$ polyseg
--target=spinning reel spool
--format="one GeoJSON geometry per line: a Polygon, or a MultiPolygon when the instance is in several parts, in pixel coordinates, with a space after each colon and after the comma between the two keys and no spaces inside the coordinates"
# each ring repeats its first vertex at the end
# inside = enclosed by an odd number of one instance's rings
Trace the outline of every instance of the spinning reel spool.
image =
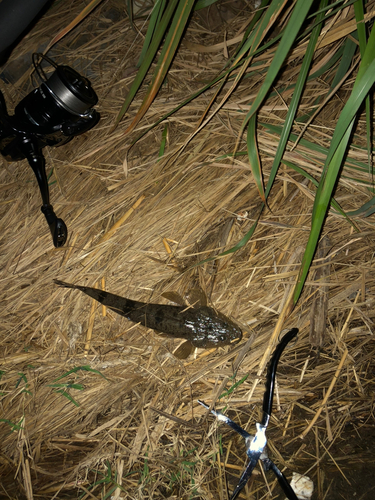
{"type": "Polygon", "coordinates": [[[43,203],[41,210],[45,217],[51,231],[54,247],[62,247],[66,242],[68,233],[66,225],[62,219],[57,217],[50,202],[48,183],[45,168],[45,160],[41,150],[46,146],[60,146],[67,143],[74,137],[87,131],[97,124],[100,118],[99,114],[93,107],[98,103],[98,98],[89,81],[69,66],[58,65],[49,58],[40,54],[33,54],[33,62],[35,70],[42,83],[17,104],[12,116],[8,115],[4,98],[0,90],[0,153],[9,161],[16,161],[27,159],[37,179],[43,203]],[[48,79],[41,66],[43,59],[56,69],[48,79]]]}

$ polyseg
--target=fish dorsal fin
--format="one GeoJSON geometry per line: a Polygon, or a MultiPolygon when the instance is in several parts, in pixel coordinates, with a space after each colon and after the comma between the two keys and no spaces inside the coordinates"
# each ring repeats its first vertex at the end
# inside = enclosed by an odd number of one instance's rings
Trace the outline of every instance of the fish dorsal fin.
{"type": "Polygon", "coordinates": [[[160,295],[168,300],[182,306],[191,306],[195,308],[198,308],[203,306],[207,306],[207,298],[204,292],[201,288],[197,287],[189,290],[185,296],[186,301],[181,295],[174,291],[170,291],[164,292],[160,295]]]}
{"type": "Polygon", "coordinates": [[[198,287],[197,287],[189,290],[189,291],[186,295],[186,299],[190,305],[194,307],[194,308],[198,308],[203,306],[207,306],[207,298],[202,288],[198,287]]]}
{"type": "Polygon", "coordinates": [[[171,291],[166,291],[168,292],[164,292],[160,295],[170,301],[182,306],[185,306],[186,304],[183,298],[177,292],[171,291]]]}

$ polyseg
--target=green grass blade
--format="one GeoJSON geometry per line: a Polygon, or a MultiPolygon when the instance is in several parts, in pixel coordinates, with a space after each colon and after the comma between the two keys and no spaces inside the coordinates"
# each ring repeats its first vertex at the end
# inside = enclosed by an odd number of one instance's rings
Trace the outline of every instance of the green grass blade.
{"type": "MultiPolygon", "coordinates": [[[[246,39],[246,46],[242,50],[242,55],[238,57],[236,62],[228,69],[206,85],[201,89],[190,96],[178,106],[166,114],[145,130],[130,144],[133,145],[156,126],[210,88],[222,80],[226,79],[228,75],[243,64],[241,60],[243,53],[247,51],[251,45],[252,41],[252,37],[250,40],[246,39]]],[[[152,61],[149,61],[149,65],[146,64],[149,58],[147,56],[136,77],[121,109],[116,119],[115,127],[117,125],[124,115],[138,90],[149,67],[152,61]]],[[[264,50],[272,45],[280,37],[278,36],[266,44],[262,48],[262,50],[258,49],[250,56],[247,57],[249,59],[254,55],[264,50]]],[[[256,12],[256,19],[258,19],[263,12],[256,12]]],[[[269,0],[263,0],[262,4],[267,4],[269,0]]],[[[161,33],[163,30],[158,27],[157,31],[161,33]]],[[[151,57],[153,58],[155,54],[151,57]]]]}
{"type": "Polygon", "coordinates": [[[315,214],[312,219],[312,224],[310,233],[302,261],[301,267],[295,288],[293,294],[293,302],[292,307],[294,307],[300,296],[310,268],[313,257],[315,253],[328,208],[331,200],[332,192],[336,183],[337,176],[347,149],[347,145],[349,141],[353,123],[346,131],[330,162],[325,179],[320,184],[316,195],[314,204],[315,210],[315,214]]]}
{"type": "Polygon", "coordinates": [[[331,142],[331,146],[329,150],[326,162],[326,166],[328,166],[347,129],[352,122],[364,100],[371,89],[375,82],[375,30],[373,28],[361,62],[357,77],[354,84],[352,92],[339,117],[331,142]]]}
{"type": "Polygon", "coordinates": [[[365,218],[375,213],[375,197],[371,199],[361,207],[355,211],[347,212],[347,215],[352,216],[358,216],[360,215],[365,218]]]}
{"type": "MultiPolygon", "coordinates": [[[[287,142],[290,137],[290,133],[295,119],[302,93],[305,86],[311,64],[313,59],[314,53],[321,29],[324,18],[324,12],[321,12],[317,17],[315,28],[313,29],[304,58],[301,67],[291,102],[289,106],[287,114],[271,170],[266,190],[266,197],[268,197],[279,168],[281,160],[284,154],[287,142]]],[[[327,4],[329,0],[322,0],[320,4],[320,8],[324,8],[327,4]]]]}
{"type": "MultiPolygon", "coordinates": [[[[241,47],[235,59],[234,66],[238,63],[249,50],[250,54],[246,57],[249,59],[254,56],[256,50],[264,39],[281,12],[286,2],[285,0],[273,0],[268,9],[264,11],[263,16],[259,22],[254,25],[254,30],[251,32],[246,40],[242,42],[241,47]]],[[[270,44],[274,43],[275,40],[271,40],[270,44]]]]}
{"type": "Polygon", "coordinates": [[[353,61],[353,57],[357,49],[357,45],[351,38],[347,38],[344,43],[344,48],[340,63],[333,80],[329,91],[328,96],[344,77],[348,71],[351,66],[353,61]]]}
{"type": "Polygon", "coordinates": [[[26,375],[22,373],[18,373],[18,374],[20,377],[17,382],[16,384],[16,388],[18,388],[18,387],[22,380],[23,380],[26,385],[27,385],[27,379],[26,375]]]}
{"type": "MultiPolygon", "coordinates": [[[[151,130],[185,106],[217,83],[226,78],[226,76],[242,63],[238,61],[237,66],[231,68],[224,73],[220,75],[189,97],[175,108],[161,117],[161,118],[145,129],[131,144],[131,147],[151,130]]],[[[307,80],[314,80],[332,68],[340,58],[343,52],[343,48],[341,46],[332,58],[321,68],[315,73],[309,76],[307,80]]],[[[263,48],[258,50],[252,55],[255,55],[271,45],[268,43],[261,47],[263,48]]],[[[296,85],[291,85],[283,89],[280,89],[279,94],[286,90],[294,88],[296,85]]],[[[248,72],[243,78],[250,78],[252,74],[250,68],[248,72]]],[[[256,68],[256,64],[254,64],[254,74],[260,72],[256,68]]],[[[273,127],[273,125],[265,124],[261,124],[265,127],[273,127]]],[[[275,93],[271,92],[268,96],[272,97],[275,93]]],[[[297,136],[295,136],[294,141],[297,141],[297,136]]]]}
{"type": "Polygon", "coordinates": [[[194,11],[197,11],[209,6],[217,2],[219,0],[198,0],[194,8],[194,11]]]}
{"type": "Polygon", "coordinates": [[[254,15],[254,16],[246,30],[242,41],[231,60],[237,60],[239,54],[242,50],[244,45],[250,36],[253,31],[254,28],[258,22],[261,16],[263,15],[265,7],[269,4],[269,0],[262,0],[261,4],[260,5],[254,15]]]}
{"type": "Polygon", "coordinates": [[[72,403],[77,407],[81,406],[80,405],[71,395],[64,390],[59,390],[55,392],[62,394],[61,395],[65,397],[72,403]]]}
{"type": "MultiPolygon", "coordinates": [[[[307,179],[318,189],[319,184],[317,180],[302,168],[286,160],[282,160],[282,163],[304,176],[307,179]]],[[[336,200],[332,197],[331,203],[332,207],[341,215],[348,220],[349,223],[357,230],[356,226],[350,219],[347,215],[357,215],[357,213],[354,214],[353,212],[345,213],[340,206],[336,200]]],[[[363,211],[365,212],[369,206],[363,211]]],[[[357,211],[355,212],[362,213],[357,211]]],[[[375,198],[374,201],[375,204],[375,198]]]]}
{"type": "Polygon", "coordinates": [[[23,416],[20,421],[19,423],[14,423],[11,421],[7,419],[0,419],[0,422],[3,422],[9,425],[11,429],[11,432],[18,430],[23,430],[24,429],[21,425],[24,419],[24,416],[23,416]]]}
{"type": "Polygon", "coordinates": [[[83,390],[84,388],[84,386],[80,384],[73,384],[66,383],[62,384],[48,384],[47,387],[62,388],[68,389],[83,390]]]}
{"type": "MultiPolygon", "coordinates": [[[[237,51],[236,61],[232,66],[198,91],[193,94],[171,111],[167,113],[154,123],[148,127],[132,142],[131,146],[133,145],[151,130],[193,100],[202,94],[208,89],[215,85],[222,80],[228,77],[228,75],[243,64],[244,60],[241,59],[245,52],[249,50],[253,42],[253,38],[249,38],[240,44],[241,56],[237,51]]],[[[309,76],[308,79],[312,80],[324,73],[337,63],[341,56],[343,51],[343,47],[340,47],[332,58],[321,68],[314,74],[309,76]]],[[[270,41],[266,43],[246,57],[248,59],[264,51],[269,48],[281,38],[281,33],[270,41]]],[[[244,78],[252,78],[251,68],[250,66],[248,74],[245,75],[244,78]]],[[[260,73],[256,66],[262,63],[255,63],[253,71],[255,73],[260,73]]],[[[255,14],[261,16],[262,14],[261,10],[255,14]]],[[[269,3],[269,0],[264,0],[263,4],[269,3]]],[[[294,84],[286,88],[294,88],[294,84]]],[[[280,89],[281,93],[287,89],[280,89]]],[[[263,24],[266,26],[267,22],[263,24]]],[[[272,96],[274,92],[269,95],[272,96]]],[[[251,34],[252,37],[255,35],[251,34]]]]}
{"type": "MultiPolygon", "coordinates": [[[[343,0],[338,0],[335,2],[333,2],[321,9],[320,7],[316,12],[309,16],[307,17],[309,18],[313,17],[315,15],[319,14],[323,11],[326,15],[326,20],[329,14],[329,18],[330,17],[343,9],[343,0]]],[[[353,4],[353,3],[358,0],[352,0],[345,2],[345,7],[347,7],[353,4]]]]}
{"type": "Polygon", "coordinates": [[[140,55],[137,65],[138,69],[142,64],[143,60],[144,60],[153,38],[155,36],[155,32],[161,21],[162,16],[165,9],[166,0],[157,0],[152,10],[150,17],[149,24],[140,55]]]}
{"type": "Polygon", "coordinates": [[[60,40],[68,33],[72,30],[86,18],[103,0],[92,0],[80,13],[71,23],[60,31],[53,39],[49,44],[43,53],[45,54],[60,40]]]}
{"type": "MultiPolygon", "coordinates": [[[[299,102],[303,91],[314,54],[315,47],[321,30],[321,23],[324,19],[324,13],[320,13],[318,17],[316,25],[312,33],[306,52],[296,86],[284,125],[267,185],[266,192],[264,192],[262,178],[262,174],[260,160],[256,140],[256,113],[250,115],[247,133],[247,147],[250,165],[259,193],[264,204],[266,204],[266,200],[269,194],[278,170],[290,133],[297,111],[299,102]]],[[[277,54],[279,50],[279,46],[271,64],[277,59],[277,54]]],[[[328,0],[322,0],[321,7],[325,6],[328,0]]],[[[293,33],[296,38],[299,28],[293,33]]],[[[288,25],[292,22],[293,13],[288,25]]],[[[280,45],[282,44],[285,37],[283,36],[280,45]]],[[[307,9],[303,16],[307,15],[308,9],[307,9]]],[[[303,21],[299,20],[301,26],[303,21]]],[[[286,57],[289,50],[285,54],[286,57]]],[[[276,78],[278,70],[275,75],[276,78]]]]}
{"type": "Polygon", "coordinates": [[[131,0],[127,0],[127,13],[129,18],[130,24],[133,30],[135,30],[134,24],[133,1],[131,0]]]}
{"type": "Polygon", "coordinates": [[[75,373],[81,370],[83,371],[87,371],[95,373],[99,375],[107,380],[107,378],[99,371],[95,369],[93,369],[88,365],[83,365],[74,368],[65,373],[53,381],[55,382],[73,373],[75,373]]]}
{"type": "Polygon", "coordinates": [[[249,375],[250,374],[246,374],[243,378],[236,382],[227,390],[221,394],[218,398],[220,401],[220,399],[229,395],[234,392],[235,389],[243,383],[245,382],[249,375]]]}
{"type": "Polygon", "coordinates": [[[132,122],[125,132],[126,134],[132,131],[147,111],[157,94],[162,84],[170,66],[183,34],[187,22],[195,2],[195,0],[186,0],[177,2],[177,7],[174,15],[156,67],[153,78],[149,86],[145,97],[140,108],[139,109],[132,122]]]}
{"type": "Polygon", "coordinates": [[[235,246],[220,254],[213,257],[211,257],[199,262],[189,268],[192,269],[196,267],[204,264],[213,260],[224,257],[233,253],[234,253],[244,247],[251,238],[257,226],[262,213],[265,206],[262,202],[259,212],[258,216],[256,220],[250,229],[243,237],[235,246]]]}
{"type": "Polygon", "coordinates": [[[366,49],[367,38],[366,33],[366,29],[364,21],[364,17],[363,0],[356,0],[354,3],[354,9],[357,26],[358,39],[359,43],[361,56],[363,57],[366,49]]]}
{"type": "MultiPolygon", "coordinates": [[[[274,82],[295,40],[313,2],[313,0],[297,0],[292,12],[287,26],[281,39],[265,78],[264,82],[243,122],[241,129],[241,133],[243,132],[252,115],[256,113],[274,82]]],[[[272,14],[271,20],[278,13],[276,9],[283,6],[274,0],[267,10],[267,14],[272,14]]]]}
{"type": "MultiPolygon", "coordinates": [[[[354,4],[354,9],[357,25],[357,30],[360,49],[361,56],[363,57],[366,47],[366,29],[364,21],[364,12],[362,0],[357,0],[354,4]]],[[[371,169],[372,145],[372,132],[373,128],[371,116],[371,109],[370,94],[366,98],[366,128],[367,142],[368,160],[369,172],[371,169]]]]}
{"type": "Polygon", "coordinates": [[[315,199],[312,218],[312,225],[310,234],[303,258],[297,282],[293,295],[293,303],[292,308],[296,304],[300,296],[315,252],[335,185],[337,181],[342,163],[347,150],[354,122],[355,116],[368,93],[371,89],[375,82],[375,27],[373,26],[358,72],[352,91],[352,93],[342,111],[339,118],[335,129],[317,193],[315,199]]]}
{"type": "Polygon", "coordinates": [[[107,500],[109,497],[110,499],[117,488],[117,485],[115,485],[111,487],[108,491],[103,497],[103,500],[107,500]]]}
{"type": "Polygon", "coordinates": [[[247,149],[250,167],[257,187],[262,201],[266,204],[266,199],[264,189],[262,171],[260,159],[258,149],[256,135],[256,126],[257,122],[256,115],[254,115],[250,118],[247,133],[247,149]]]}
{"type": "MultiPolygon", "coordinates": [[[[327,156],[328,152],[328,148],[322,146],[302,138],[299,142],[311,151],[311,157],[315,157],[314,153],[321,155],[327,156]]],[[[367,165],[360,161],[350,158],[350,168],[363,172],[367,172],[367,165]],[[351,165],[357,165],[355,167],[351,165]]],[[[274,133],[281,135],[282,129],[280,126],[278,126],[261,122],[260,125],[274,133]]],[[[294,142],[298,139],[297,135],[292,133],[290,136],[290,140],[294,142]]],[[[357,180],[353,178],[352,180],[357,180]]]]}

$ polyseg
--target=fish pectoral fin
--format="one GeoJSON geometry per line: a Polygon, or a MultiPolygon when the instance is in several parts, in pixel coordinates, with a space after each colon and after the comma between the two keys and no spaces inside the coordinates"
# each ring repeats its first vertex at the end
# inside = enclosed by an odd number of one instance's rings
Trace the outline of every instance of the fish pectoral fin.
{"type": "Polygon", "coordinates": [[[180,345],[173,353],[174,356],[179,359],[186,359],[194,350],[195,349],[193,345],[190,341],[186,341],[181,344],[180,345]]]}
{"type": "Polygon", "coordinates": [[[151,329],[159,336],[165,338],[176,338],[174,337],[170,334],[160,331],[156,329],[151,329]]]}

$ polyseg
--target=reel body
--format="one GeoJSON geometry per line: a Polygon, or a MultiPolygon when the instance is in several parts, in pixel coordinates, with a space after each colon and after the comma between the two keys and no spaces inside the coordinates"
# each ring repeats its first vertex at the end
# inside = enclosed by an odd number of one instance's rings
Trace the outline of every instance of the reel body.
{"type": "Polygon", "coordinates": [[[50,203],[48,183],[45,168],[45,160],[41,150],[46,146],[59,146],[67,143],[75,136],[84,133],[96,125],[100,118],[99,114],[93,107],[97,103],[98,99],[89,81],[69,66],[57,65],[47,57],[41,56],[56,68],[51,76],[47,79],[39,63],[35,62],[35,53],[33,58],[36,71],[43,82],[18,103],[12,116],[8,115],[4,98],[0,90],[0,152],[9,161],[16,161],[27,159],[37,179],[43,203],[41,209],[45,216],[50,229],[55,247],[60,247],[64,245],[67,239],[68,232],[64,221],[56,216],[50,203]]]}

